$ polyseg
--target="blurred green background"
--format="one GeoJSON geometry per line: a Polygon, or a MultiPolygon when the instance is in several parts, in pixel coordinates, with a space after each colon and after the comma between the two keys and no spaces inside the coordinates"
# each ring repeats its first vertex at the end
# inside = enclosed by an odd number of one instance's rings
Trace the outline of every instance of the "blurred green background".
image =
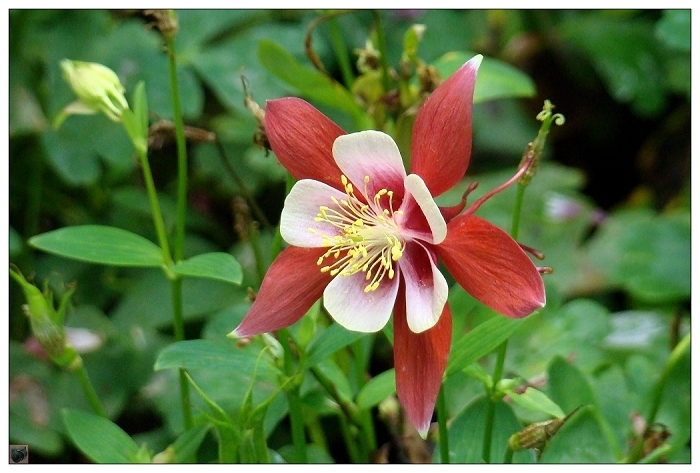
{"type": "MultiPolygon", "coordinates": [[[[566,118],[565,126],[552,128],[540,172],[526,192],[519,240],[544,252],[554,273],[545,277],[549,304],[515,335],[507,367],[527,379],[549,372],[551,398],[568,407],[567,393],[556,399],[556,382],[565,387],[567,376],[584,376],[621,446],[630,432],[630,406],[643,411],[649,389],[675,341],[690,328],[690,10],[473,10],[381,11],[390,66],[399,64],[405,30],[414,22],[427,26],[417,53],[428,64],[451,52],[476,52],[508,63],[531,77],[537,90],[533,97],[488,101],[474,105],[474,147],[466,182],[438,199],[440,204],[455,204],[470,181],[479,180],[478,196],[512,176],[526,145],[538,134],[535,116],[548,98],[566,118]],[[573,375],[561,366],[565,359],[579,370],[573,375]]],[[[117,72],[130,98],[136,84],[144,79],[152,122],[172,118],[166,58],[159,35],[141,10],[10,10],[9,15],[9,258],[22,272],[60,295],[74,281],[77,287],[67,325],[92,329],[105,343],[83,358],[112,419],[141,443],[158,452],[180,428],[173,372],[153,372],[154,357],[172,340],[168,283],[158,271],[95,266],[36,252],[25,243],[34,235],[70,225],[99,224],[121,227],[156,241],[147,198],[132,146],[124,131],[102,116],[71,116],[58,131],[50,126],[55,115],[74,98],[58,66],[64,58],[102,63],[117,72]]],[[[245,107],[240,73],[245,74],[251,96],[262,105],[266,99],[308,93],[273,74],[261,61],[259,45],[263,38],[278,43],[306,67],[304,40],[309,24],[322,12],[293,10],[177,10],[180,27],[176,43],[182,106],[186,125],[214,132],[225,149],[226,164],[214,143],[189,141],[190,185],[185,256],[212,251],[232,252],[245,268],[242,287],[204,280],[186,280],[184,289],[187,336],[221,341],[247,311],[246,287],[260,284],[245,230],[251,220],[259,220],[264,248],[269,248],[283,203],[286,171],[252,141],[257,124],[245,107]],[[245,194],[253,195],[264,215],[264,220],[245,204],[245,194]]],[[[29,334],[20,287],[9,284],[10,442],[29,443],[34,461],[74,462],[82,459],[66,439],[58,411],[65,406],[88,410],[72,377],[29,355],[22,346],[29,334]]],[[[313,47],[328,71],[341,80],[331,27],[339,29],[352,62],[372,31],[372,12],[360,11],[320,25],[313,33],[313,47]]],[[[673,462],[690,459],[690,359],[672,376],[660,417],[673,433],[673,462]]],[[[169,231],[175,223],[176,152],[174,142],[166,140],[148,153],[169,231]]],[[[465,374],[451,378],[447,387],[450,414],[458,417],[451,435],[466,432],[479,385],[465,374]]],[[[232,371],[201,374],[198,383],[223,405],[236,406],[245,390],[232,371]]],[[[450,293],[457,335],[487,317],[461,290],[450,293]]],[[[515,190],[508,189],[485,204],[478,214],[509,229],[515,190]]],[[[609,461],[614,457],[602,446],[597,451],[573,453],[565,444],[542,461],[609,461]]],[[[282,410],[265,421],[272,449],[288,441],[282,410]]],[[[391,367],[391,354],[379,339],[373,349],[373,375],[391,367]]],[[[355,131],[353,121],[341,108],[311,101],[349,132],[355,131]]],[[[516,408],[517,423],[542,419],[516,408]]],[[[346,461],[343,451],[331,446],[328,460],[346,461]]],[[[204,444],[199,459],[204,462],[215,455],[204,444]]],[[[600,436],[580,422],[587,439],[600,436]]],[[[461,461],[472,460],[466,449],[461,461]]]]}

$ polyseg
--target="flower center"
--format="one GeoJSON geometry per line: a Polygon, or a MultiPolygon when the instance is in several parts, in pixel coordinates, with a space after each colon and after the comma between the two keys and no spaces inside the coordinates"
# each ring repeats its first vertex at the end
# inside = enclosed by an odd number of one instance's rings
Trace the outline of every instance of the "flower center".
{"type": "MultiPolygon", "coordinates": [[[[394,263],[400,259],[406,246],[394,217],[403,213],[393,208],[393,191],[382,189],[376,193],[371,203],[365,204],[355,196],[353,186],[344,174],[340,176],[347,198],[339,200],[331,195],[335,207],[321,206],[315,221],[329,223],[340,230],[336,235],[321,234],[316,230],[309,227],[310,232],[320,234],[324,247],[331,247],[317,260],[322,272],[328,272],[332,275],[350,276],[361,271],[366,273],[365,279],[368,283],[363,291],[368,292],[376,290],[385,276],[392,280],[395,274],[394,263]],[[332,257],[335,260],[330,263],[326,260],[332,257]]],[[[364,177],[365,195],[368,195],[369,176],[364,177]]]]}

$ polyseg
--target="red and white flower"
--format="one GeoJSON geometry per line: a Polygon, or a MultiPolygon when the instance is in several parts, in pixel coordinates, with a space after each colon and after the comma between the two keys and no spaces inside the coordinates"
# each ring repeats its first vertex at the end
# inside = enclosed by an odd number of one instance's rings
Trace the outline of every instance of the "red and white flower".
{"type": "Polygon", "coordinates": [[[267,102],[264,126],[272,149],[290,174],[298,180],[287,197],[281,217],[281,235],[289,245],[269,268],[249,313],[232,334],[241,338],[286,327],[298,321],[322,295],[324,306],[334,320],[351,331],[376,332],[387,323],[393,311],[394,351],[397,394],[412,423],[424,437],[427,432],[449,353],[452,325],[450,309],[447,303],[448,284],[438,268],[440,258],[457,282],[472,296],[507,317],[524,317],[545,304],[545,293],[540,273],[518,243],[502,230],[473,214],[484,200],[516,180],[517,176],[482,198],[462,213],[465,204],[440,209],[433,199],[458,183],[466,172],[470,159],[472,131],[472,98],[481,55],[465,64],[430,95],[418,112],[413,129],[410,174],[406,173],[398,147],[390,136],[374,130],[348,134],[310,104],[298,98],[283,98],[267,102]]]}

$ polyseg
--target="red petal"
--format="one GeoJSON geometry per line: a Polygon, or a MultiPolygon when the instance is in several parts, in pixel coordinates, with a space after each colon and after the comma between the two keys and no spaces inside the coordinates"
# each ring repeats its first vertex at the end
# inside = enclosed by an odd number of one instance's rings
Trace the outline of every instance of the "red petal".
{"type": "Polygon", "coordinates": [[[335,188],[342,190],[340,179],[341,172],[333,159],[332,146],[337,137],[346,134],[341,128],[306,101],[292,97],[269,100],[266,105],[265,122],[265,131],[273,151],[281,163],[296,180],[308,178],[323,182],[335,188]]]}
{"type": "Polygon", "coordinates": [[[237,336],[244,337],[280,329],[291,325],[300,319],[322,295],[325,288],[332,279],[328,273],[322,273],[317,263],[318,258],[328,249],[324,248],[301,248],[292,246],[282,251],[272,264],[264,278],[256,298],[248,313],[241,323],[234,331],[237,336]]]}
{"type": "Polygon", "coordinates": [[[447,237],[438,247],[438,252],[450,272],[461,286],[472,296],[503,315],[516,318],[523,317],[544,306],[546,301],[543,281],[534,264],[516,242],[505,232],[488,222],[471,214],[462,214],[449,222],[447,237]]]}
{"type": "Polygon", "coordinates": [[[472,102],[477,70],[480,60],[475,58],[466,63],[435,90],[431,94],[422,106],[417,114],[412,134],[411,157],[411,173],[421,175],[434,197],[453,187],[464,176],[469,163],[472,138],[472,102]]]}
{"type": "Polygon", "coordinates": [[[397,395],[410,421],[424,438],[428,430],[446,366],[450,348],[452,331],[452,320],[449,305],[445,304],[441,317],[435,326],[428,330],[418,334],[411,331],[407,324],[403,282],[394,310],[394,358],[397,395]]]}

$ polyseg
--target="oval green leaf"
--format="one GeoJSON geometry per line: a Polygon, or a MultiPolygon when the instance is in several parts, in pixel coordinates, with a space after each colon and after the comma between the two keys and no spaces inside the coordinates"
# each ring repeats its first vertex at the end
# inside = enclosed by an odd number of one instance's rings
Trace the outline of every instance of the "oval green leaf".
{"type": "MultiPolygon", "coordinates": [[[[156,371],[166,369],[183,368],[189,370],[202,370],[227,374],[234,372],[252,374],[256,368],[258,353],[250,350],[237,349],[233,343],[221,343],[201,339],[176,342],[168,346],[159,354],[154,367],[156,371]]],[[[270,370],[269,365],[263,361],[257,366],[258,374],[270,370]]]]}
{"type": "Polygon", "coordinates": [[[297,89],[306,97],[344,111],[358,119],[364,115],[363,111],[355,101],[351,93],[337,82],[318,71],[301,65],[284,47],[269,39],[263,39],[259,42],[258,53],[260,61],[269,72],[297,89]]]}
{"type": "MultiPolygon", "coordinates": [[[[473,103],[483,102],[496,99],[526,97],[533,97],[536,92],[535,84],[529,76],[509,64],[492,58],[484,57],[478,71],[474,94],[473,103]]],[[[453,51],[446,54],[436,60],[433,65],[438,71],[443,79],[447,78],[466,62],[474,56],[471,52],[453,51]]]]}
{"type": "Polygon", "coordinates": [[[356,401],[359,409],[369,409],[378,404],[396,391],[395,382],[395,369],[390,369],[374,377],[358,392],[356,401]]]}
{"type": "Polygon", "coordinates": [[[522,319],[511,319],[501,316],[497,316],[482,323],[464,336],[460,338],[458,342],[454,344],[450,353],[445,376],[448,376],[471,364],[492,351],[516,331],[522,322],[522,319]]]}
{"type": "Polygon", "coordinates": [[[28,241],[30,245],[40,250],[68,258],[93,263],[118,266],[154,267],[162,266],[163,262],[161,249],[152,242],[141,236],[122,229],[112,227],[91,225],[68,227],[35,236],[28,241]]]}
{"type": "Polygon", "coordinates": [[[359,332],[349,331],[338,324],[333,324],[328,328],[317,338],[310,343],[308,350],[307,367],[312,367],[339,350],[359,339],[363,334],[359,332]]]}
{"type": "Polygon", "coordinates": [[[219,280],[236,284],[241,284],[243,275],[242,269],[237,260],[231,254],[220,252],[214,252],[196,256],[180,262],[175,265],[173,269],[174,272],[183,276],[188,276],[213,279],[219,280]]]}
{"type": "Polygon", "coordinates": [[[137,457],[139,448],[130,436],[110,420],[100,416],[70,409],[63,409],[62,416],[67,432],[78,449],[96,463],[105,464],[134,463],[137,457]]]}
{"type": "Polygon", "coordinates": [[[529,386],[523,393],[517,393],[511,390],[505,391],[515,404],[527,409],[538,412],[542,412],[557,418],[562,418],[566,415],[558,405],[550,399],[547,395],[540,391],[529,386]]]}

